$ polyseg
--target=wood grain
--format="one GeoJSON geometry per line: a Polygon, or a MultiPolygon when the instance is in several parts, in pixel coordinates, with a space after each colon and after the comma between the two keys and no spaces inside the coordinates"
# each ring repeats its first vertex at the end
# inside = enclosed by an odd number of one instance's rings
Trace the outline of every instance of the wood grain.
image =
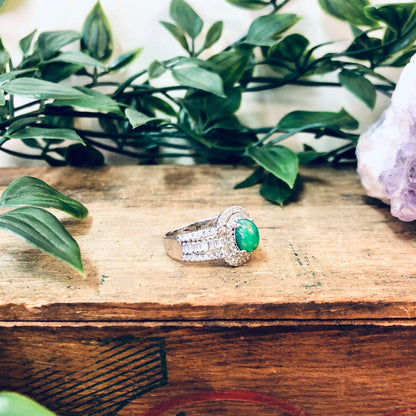
{"type": "Polygon", "coordinates": [[[87,275],[86,279],[81,278],[65,265],[31,248],[14,237],[2,232],[2,251],[0,257],[0,321],[114,321],[260,319],[292,320],[353,319],[416,319],[416,224],[399,222],[391,216],[387,207],[365,196],[354,169],[311,168],[302,170],[304,188],[297,201],[282,208],[263,200],[254,188],[235,191],[232,187],[248,175],[249,171],[243,168],[200,166],[193,167],[161,166],[153,167],[126,166],[87,170],[64,168],[0,169],[0,191],[17,177],[24,175],[37,176],[62,191],[82,201],[90,210],[91,216],[83,222],[58,214],[80,244],[87,275]],[[237,268],[188,265],[173,260],[166,256],[163,245],[163,235],[168,231],[189,222],[219,214],[223,209],[234,204],[243,205],[258,224],[261,236],[260,248],[248,263],[237,268]]]}

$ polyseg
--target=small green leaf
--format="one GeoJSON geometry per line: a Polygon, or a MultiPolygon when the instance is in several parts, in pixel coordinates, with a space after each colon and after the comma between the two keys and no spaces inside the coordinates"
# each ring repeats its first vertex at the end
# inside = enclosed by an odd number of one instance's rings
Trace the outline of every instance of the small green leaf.
{"type": "Polygon", "coordinates": [[[276,176],[269,174],[260,189],[261,196],[271,202],[276,203],[283,206],[290,196],[293,195],[300,186],[300,180],[298,175],[296,179],[295,184],[292,189],[283,181],[277,178],[276,176]]]}
{"type": "Polygon", "coordinates": [[[239,7],[251,10],[259,10],[264,8],[270,4],[270,2],[269,1],[259,0],[226,0],[230,3],[238,7],[239,7]]]}
{"type": "Polygon", "coordinates": [[[241,189],[251,187],[257,184],[263,179],[264,175],[264,170],[262,167],[258,166],[253,172],[253,173],[249,175],[246,179],[239,183],[234,186],[234,189],[241,189]]]}
{"type": "Polygon", "coordinates": [[[92,67],[100,68],[105,70],[106,68],[102,63],[88,55],[84,53],[77,51],[66,51],[68,52],[63,52],[56,56],[44,62],[44,63],[61,62],[76,64],[81,66],[92,67]]]}
{"type": "Polygon", "coordinates": [[[299,131],[309,129],[331,127],[350,129],[352,130],[358,128],[358,122],[347,112],[343,108],[339,113],[332,112],[308,111],[293,111],[284,116],[278,123],[278,128],[286,131],[295,129],[299,131]]]}
{"type": "Polygon", "coordinates": [[[149,79],[152,79],[157,78],[162,75],[166,72],[166,67],[159,62],[158,60],[153,60],[155,61],[152,61],[148,68],[148,75],[149,79]]]}
{"type": "Polygon", "coordinates": [[[357,26],[362,26],[362,25],[371,27],[376,25],[374,21],[366,16],[364,12],[365,7],[369,5],[369,0],[347,0],[349,1],[341,0],[318,0],[321,7],[326,13],[341,20],[346,21],[353,24],[357,26]]]}
{"type": "Polygon", "coordinates": [[[131,63],[139,56],[143,49],[144,48],[138,48],[133,50],[125,52],[112,61],[108,66],[108,71],[114,72],[119,70],[127,66],[131,63]]]}
{"type": "Polygon", "coordinates": [[[269,146],[254,146],[250,147],[246,150],[246,154],[262,167],[287,184],[291,188],[293,188],[298,172],[298,160],[297,156],[293,151],[286,147],[278,145],[276,146],[269,146]]]}
{"type": "Polygon", "coordinates": [[[26,127],[10,134],[6,133],[7,138],[12,139],[18,139],[22,140],[31,139],[37,139],[60,140],[68,140],[78,142],[85,145],[83,140],[75,131],[70,129],[56,128],[32,127],[26,127]]]}
{"type": "Polygon", "coordinates": [[[85,276],[81,259],[80,250],[77,243],[54,215],[44,209],[35,207],[22,207],[0,214],[0,229],[8,231],[30,244],[34,247],[54,257],[67,263],[83,276],[85,276]]]}
{"type": "Polygon", "coordinates": [[[294,14],[285,13],[287,14],[274,14],[263,16],[261,16],[254,20],[250,27],[244,43],[257,46],[270,46],[275,43],[276,40],[280,34],[295,24],[300,18],[294,14]]]}
{"type": "Polygon", "coordinates": [[[85,219],[88,215],[88,209],[79,202],[61,193],[43,181],[37,178],[25,176],[17,179],[8,186],[0,197],[0,207],[13,207],[32,206],[46,208],[52,208],[60,210],[78,218],[85,219]]]}
{"type": "Polygon", "coordinates": [[[29,416],[57,416],[56,414],[50,411],[33,400],[27,397],[17,393],[13,392],[0,392],[0,416],[21,416],[25,415],[29,416]]]}
{"type": "Polygon", "coordinates": [[[204,50],[209,48],[217,42],[220,38],[222,33],[223,27],[223,23],[222,21],[218,21],[214,23],[213,23],[209,29],[206,35],[204,43],[202,49],[204,50]]]}
{"type": "Polygon", "coordinates": [[[63,47],[81,38],[80,33],[74,31],[66,30],[64,31],[52,31],[44,32],[40,33],[37,43],[39,52],[43,61],[49,58],[63,47]]]}
{"type": "Polygon", "coordinates": [[[226,97],[224,93],[223,86],[223,82],[220,76],[217,74],[199,67],[182,67],[184,68],[172,69],[171,71],[173,78],[181,85],[205,91],[217,95],[221,97],[226,97]]]}
{"type": "Polygon", "coordinates": [[[92,57],[100,61],[105,61],[112,55],[113,49],[113,40],[110,26],[107,18],[103,10],[99,1],[98,1],[92,10],[88,15],[85,21],[82,32],[81,47],[83,51],[92,57]]]}
{"type": "Polygon", "coordinates": [[[340,71],[338,77],[340,83],[357,97],[361,100],[371,109],[373,109],[375,104],[376,98],[376,90],[373,84],[366,78],[362,75],[354,71],[344,69],[340,71]]]}
{"type": "Polygon", "coordinates": [[[132,108],[127,108],[125,111],[126,116],[128,119],[133,129],[134,129],[149,122],[157,120],[162,120],[161,118],[157,117],[150,117],[141,112],[138,111],[132,108]]]}
{"type": "Polygon", "coordinates": [[[197,37],[201,31],[203,26],[203,22],[196,12],[193,10],[191,6],[183,0],[172,0],[170,7],[170,16],[177,24],[180,27],[193,39],[197,37]]]}
{"type": "Polygon", "coordinates": [[[19,43],[20,50],[21,50],[24,57],[26,57],[28,54],[30,50],[30,48],[32,44],[33,39],[37,31],[36,28],[35,30],[31,32],[31,33],[20,40],[19,43]]]}
{"type": "Polygon", "coordinates": [[[3,83],[0,88],[9,93],[15,95],[17,95],[29,98],[42,99],[78,99],[86,97],[84,93],[74,88],[64,85],[38,79],[22,77],[3,83]]]}
{"type": "Polygon", "coordinates": [[[189,52],[189,48],[188,43],[183,30],[179,27],[169,22],[161,21],[160,22],[174,37],[187,52],[189,52]]]}

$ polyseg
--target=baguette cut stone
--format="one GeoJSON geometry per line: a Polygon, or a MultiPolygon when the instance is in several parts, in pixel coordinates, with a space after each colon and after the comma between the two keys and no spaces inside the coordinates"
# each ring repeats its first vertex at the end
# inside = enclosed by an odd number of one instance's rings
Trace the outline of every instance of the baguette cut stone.
{"type": "Polygon", "coordinates": [[[252,252],[252,251],[256,250],[259,244],[259,234],[257,226],[251,221],[247,219],[240,219],[238,222],[239,227],[235,229],[235,237],[237,245],[240,250],[244,250],[248,252],[252,252]]]}

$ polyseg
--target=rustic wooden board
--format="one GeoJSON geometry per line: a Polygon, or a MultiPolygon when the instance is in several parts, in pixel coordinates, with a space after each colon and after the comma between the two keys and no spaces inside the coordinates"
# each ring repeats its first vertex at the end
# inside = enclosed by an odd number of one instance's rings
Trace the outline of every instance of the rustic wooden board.
{"type": "Polygon", "coordinates": [[[167,319],[405,319],[416,318],[416,223],[401,223],[391,216],[387,207],[365,196],[354,169],[309,168],[303,170],[304,188],[297,201],[282,208],[263,200],[254,188],[233,191],[233,185],[245,178],[250,171],[241,168],[203,166],[191,167],[164,166],[151,167],[127,166],[87,170],[64,168],[0,169],[0,191],[16,177],[24,175],[37,176],[60,190],[81,200],[89,208],[91,216],[83,222],[59,215],[80,244],[87,275],[84,280],[65,265],[37,251],[14,237],[2,232],[2,248],[0,256],[0,320],[33,320],[88,321],[167,319]],[[249,263],[237,268],[182,264],[166,256],[162,239],[166,232],[189,222],[219,214],[224,208],[235,204],[243,205],[255,220],[261,233],[261,244],[249,263]]]}
{"type": "Polygon", "coordinates": [[[27,394],[55,410],[62,416],[184,416],[220,415],[303,416],[371,416],[416,415],[416,333],[413,328],[359,326],[284,327],[280,325],[256,327],[242,325],[226,326],[219,325],[191,326],[172,323],[168,326],[109,326],[100,328],[52,325],[0,329],[0,388],[12,389],[27,394]]]}

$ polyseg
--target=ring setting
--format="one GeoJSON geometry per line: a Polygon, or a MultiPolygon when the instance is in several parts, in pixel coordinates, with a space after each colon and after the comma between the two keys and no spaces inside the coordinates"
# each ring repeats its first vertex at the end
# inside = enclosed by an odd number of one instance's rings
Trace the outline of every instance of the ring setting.
{"type": "Polygon", "coordinates": [[[219,216],[195,222],[182,227],[173,231],[167,233],[164,240],[168,255],[172,258],[186,262],[198,262],[222,260],[229,265],[234,266],[238,266],[247,262],[250,258],[253,251],[258,248],[259,240],[259,233],[257,227],[249,216],[246,210],[239,206],[233,206],[224,210],[219,216]]]}

